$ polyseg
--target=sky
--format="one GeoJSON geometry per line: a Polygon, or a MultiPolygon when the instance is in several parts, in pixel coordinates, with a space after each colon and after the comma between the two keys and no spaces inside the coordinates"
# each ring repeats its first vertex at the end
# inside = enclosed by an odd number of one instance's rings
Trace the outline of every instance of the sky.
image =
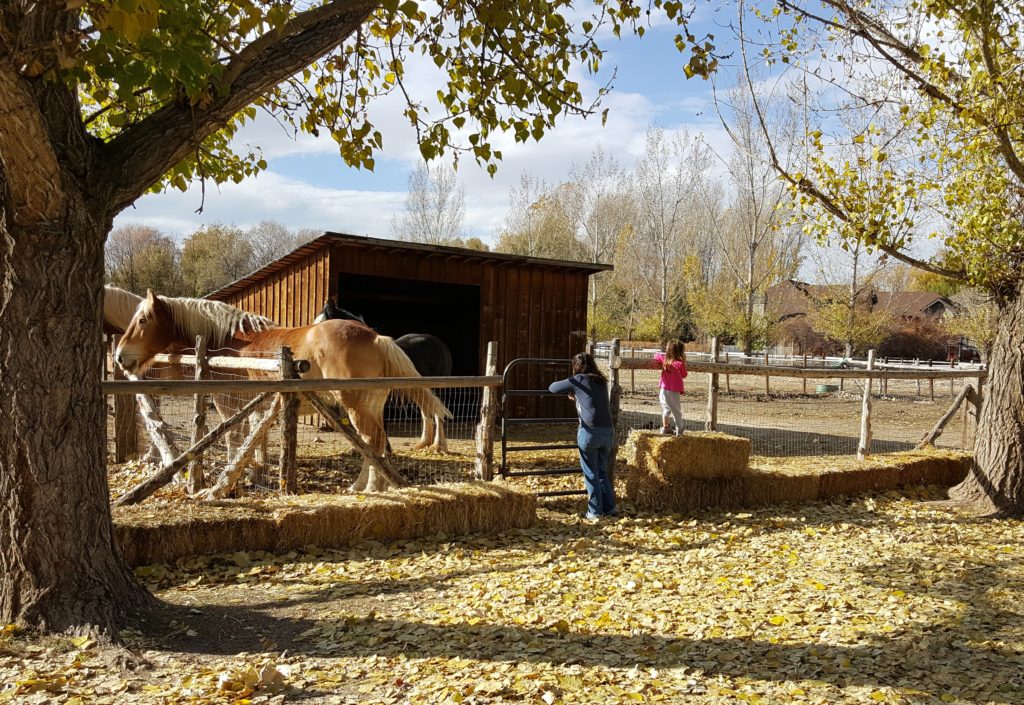
{"type": "MultiPolygon", "coordinates": [[[[330,137],[293,136],[265,115],[240,130],[235,143],[260,147],[269,169],[239,184],[207,185],[204,199],[197,184],[184,193],[176,190],[144,196],[118,216],[114,227],[134,223],[150,225],[181,239],[200,226],[218,223],[248,227],[262,220],[277,220],[292,229],[306,228],[390,238],[392,218],[404,208],[409,176],[420,160],[414,133],[402,116],[399,96],[388,96],[371,107],[374,124],[385,136],[373,172],[346,167],[330,137]]],[[[494,179],[467,157],[459,162],[458,179],[466,191],[465,234],[492,244],[508,212],[510,192],[525,171],[552,185],[564,181],[573,165],[585,163],[598,146],[628,169],[643,150],[645,133],[650,126],[702,134],[715,151],[725,159],[731,148],[712,104],[712,84],[700,78],[686,79],[683,74],[684,55],[679,54],[672,43],[677,28],[667,25],[651,27],[643,39],[605,37],[605,69],[595,78],[581,71],[574,77],[592,94],[615,73],[612,93],[602,101],[610,116],[603,127],[598,114],[588,119],[566,117],[539,142],[516,144],[510,137],[497,139],[504,156],[494,179]]],[[[712,33],[723,43],[731,33],[725,26],[734,21],[734,9],[717,9],[710,3],[700,5],[690,28],[696,34],[712,33]]],[[[432,66],[406,64],[409,81],[436,81],[432,66]]]]}

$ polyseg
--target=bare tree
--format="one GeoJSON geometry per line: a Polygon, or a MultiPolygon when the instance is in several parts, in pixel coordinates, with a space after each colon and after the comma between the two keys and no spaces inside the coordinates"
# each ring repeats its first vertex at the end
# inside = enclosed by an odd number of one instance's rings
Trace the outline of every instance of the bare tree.
{"type": "Polygon", "coordinates": [[[465,211],[465,188],[457,183],[456,172],[450,167],[440,163],[433,167],[421,162],[410,176],[405,211],[392,220],[392,230],[396,239],[419,243],[446,244],[461,240],[465,211]]]}
{"type": "Polygon", "coordinates": [[[685,134],[668,134],[660,129],[649,129],[645,152],[634,167],[632,178],[638,212],[636,236],[633,241],[633,254],[645,264],[640,271],[658,308],[660,336],[663,340],[676,335],[683,322],[678,314],[685,303],[687,283],[682,274],[685,258],[707,251],[697,242],[706,235],[701,223],[701,206],[710,192],[707,172],[710,162],[709,150],[700,141],[685,134]]]}
{"type": "MultiPolygon", "coordinates": [[[[630,228],[636,217],[626,173],[621,169],[615,159],[606,155],[599,145],[586,163],[572,167],[566,196],[568,214],[583,258],[588,262],[600,263],[609,261],[614,253],[620,234],[630,228]]],[[[610,273],[602,272],[590,277],[589,293],[591,338],[597,339],[598,302],[601,288],[610,273]]]]}
{"type": "MultiPolygon", "coordinates": [[[[773,321],[762,303],[767,288],[794,275],[800,263],[801,235],[799,229],[789,222],[792,214],[791,195],[787,185],[766,159],[767,140],[755,115],[750,95],[755,89],[747,83],[747,76],[741,76],[738,85],[728,92],[727,99],[716,101],[722,122],[735,148],[727,166],[731,191],[729,206],[724,214],[722,226],[715,231],[721,250],[721,276],[725,279],[724,289],[732,295],[714,298],[727,305],[723,311],[733,334],[742,344],[745,354],[750,355],[756,343],[767,343],[773,321]],[[731,121],[721,114],[724,106],[732,112],[731,121]]],[[[788,100],[779,100],[768,96],[763,99],[761,108],[778,156],[788,165],[796,159],[798,142],[796,138],[798,119],[788,100]]]]}
{"type": "Polygon", "coordinates": [[[580,256],[580,248],[573,225],[571,210],[571,189],[567,184],[551,189],[543,182],[525,172],[521,177],[519,186],[510,193],[510,204],[504,227],[498,238],[496,251],[529,256],[571,259],[580,256]]]}
{"type": "Polygon", "coordinates": [[[106,280],[111,284],[143,295],[148,288],[165,295],[181,294],[181,283],[178,274],[178,249],[174,240],[153,227],[129,223],[112,231],[105,245],[106,280]]]}
{"type": "Polygon", "coordinates": [[[252,251],[251,268],[256,269],[280,258],[320,234],[318,231],[306,229],[295,231],[289,229],[280,222],[271,220],[264,220],[245,231],[244,236],[248,242],[252,251]]]}

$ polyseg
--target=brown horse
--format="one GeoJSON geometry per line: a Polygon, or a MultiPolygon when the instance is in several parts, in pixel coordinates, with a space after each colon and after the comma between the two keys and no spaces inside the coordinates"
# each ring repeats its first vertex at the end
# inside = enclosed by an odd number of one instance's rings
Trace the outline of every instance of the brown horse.
{"type": "MultiPolygon", "coordinates": [[[[290,347],[295,358],[309,360],[310,369],[303,378],[333,378],[412,377],[419,376],[411,361],[391,338],[381,335],[359,322],[336,320],[298,328],[264,327],[253,321],[254,315],[228,305],[203,299],[167,298],[156,296],[150,291],[137,309],[116,350],[117,363],[129,372],[139,374],[146,370],[155,355],[174,345],[187,345],[198,335],[205,336],[211,348],[226,348],[239,355],[277,354],[283,345],[290,347]]],[[[355,428],[380,455],[385,451],[386,437],[383,424],[383,409],[389,389],[336,392],[337,399],[348,411],[355,428]]],[[[423,414],[450,417],[450,413],[429,389],[405,389],[397,391],[419,406],[423,414]]],[[[351,488],[356,491],[385,489],[389,483],[375,465],[364,461],[362,472],[351,488]]]]}

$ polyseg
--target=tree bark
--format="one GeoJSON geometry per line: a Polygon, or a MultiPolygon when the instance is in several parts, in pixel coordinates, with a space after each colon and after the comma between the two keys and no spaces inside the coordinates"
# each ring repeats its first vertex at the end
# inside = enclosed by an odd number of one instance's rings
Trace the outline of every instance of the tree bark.
{"type": "Polygon", "coordinates": [[[1024,283],[1020,283],[1013,297],[1000,306],[996,339],[991,350],[989,372],[985,386],[972,470],[963,482],[949,491],[952,498],[973,503],[986,513],[998,516],[1024,516],[1024,350],[1020,336],[1024,328],[1024,283]]]}
{"type": "Polygon", "coordinates": [[[102,634],[116,641],[125,614],[150,599],[124,563],[114,543],[106,470],[105,405],[98,374],[104,353],[101,329],[101,287],[103,279],[103,245],[111,219],[91,215],[81,195],[65,193],[55,218],[19,218],[27,212],[10,199],[9,185],[0,165],[0,623],[18,623],[48,631],[102,634]]]}

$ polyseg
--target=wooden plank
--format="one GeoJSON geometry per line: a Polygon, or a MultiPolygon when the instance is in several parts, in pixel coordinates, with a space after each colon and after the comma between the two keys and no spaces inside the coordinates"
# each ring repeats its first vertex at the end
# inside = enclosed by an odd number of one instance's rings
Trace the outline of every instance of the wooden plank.
{"type": "MultiPolygon", "coordinates": [[[[934,368],[927,370],[877,370],[830,368],[796,368],[792,367],[717,363],[694,361],[688,363],[688,371],[698,372],[760,376],[768,375],[776,377],[836,379],[840,378],[851,379],[880,379],[885,376],[894,379],[931,379],[974,378],[987,376],[987,371],[934,368]]],[[[643,369],[649,366],[650,360],[646,358],[630,358],[622,357],[621,362],[621,369],[643,369]]]]}
{"type": "Polygon", "coordinates": [[[199,453],[203,452],[249,414],[255,407],[269,396],[271,392],[266,392],[259,395],[228,419],[222,422],[197,443],[181,454],[170,464],[162,467],[155,473],[132,488],[114,502],[114,506],[122,506],[136,503],[141,501],[171,480],[174,475],[186,465],[199,453]]]}
{"type": "MultiPolygon", "coordinates": [[[[244,370],[253,370],[275,372],[279,371],[279,361],[274,358],[262,358],[219,356],[207,358],[206,364],[209,369],[244,370]]],[[[154,361],[162,364],[186,366],[194,366],[198,363],[195,355],[160,353],[153,357],[154,361]]]]}
{"type": "MultiPolygon", "coordinates": [[[[476,445],[475,474],[477,479],[489,481],[494,479],[493,462],[494,429],[497,414],[499,387],[495,386],[486,386],[483,391],[480,419],[476,431],[476,445]]],[[[490,376],[497,375],[497,341],[490,341],[487,346],[487,357],[485,367],[486,374],[490,376]]]]}
{"type": "Polygon", "coordinates": [[[940,419],[936,423],[934,427],[925,435],[916,447],[916,449],[921,449],[937,440],[950,420],[954,417],[957,411],[965,400],[975,396],[975,392],[972,385],[966,384],[963,389],[940,419]]]}
{"type": "Polygon", "coordinates": [[[182,380],[109,381],[100,383],[104,394],[149,394],[190,395],[198,393],[225,394],[272,392],[287,392],[298,393],[307,392],[350,391],[374,389],[431,388],[463,388],[501,385],[501,375],[494,376],[436,377],[392,377],[345,379],[330,378],[289,380],[237,379],[209,380],[202,381],[182,380]]]}
{"type": "Polygon", "coordinates": [[[234,457],[220,475],[216,483],[202,492],[201,498],[205,500],[214,500],[223,499],[229,495],[237,485],[257,448],[259,444],[265,436],[277,413],[281,403],[281,398],[279,394],[263,415],[256,420],[249,435],[242,443],[234,457]]]}
{"type": "MultiPolygon", "coordinates": [[[[207,395],[203,393],[197,393],[194,398],[193,413],[194,411],[193,425],[190,443],[193,447],[207,432],[206,414],[207,406],[207,395]]],[[[209,371],[206,344],[206,339],[202,336],[197,336],[196,345],[195,380],[200,381],[209,377],[209,371]]],[[[204,487],[204,470],[201,457],[197,457],[188,467],[188,489],[190,494],[196,494],[204,487]]]]}
{"type": "MultiPolygon", "coordinates": [[[[299,396],[291,393],[284,393],[280,395],[282,403],[280,438],[281,448],[279,462],[279,491],[288,494],[294,494],[298,492],[297,478],[297,444],[299,396]]],[[[285,345],[281,350],[279,360],[282,379],[297,379],[298,375],[295,369],[291,349],[285,345]]]]}
{"type": "MultiPolygon", "coordinates": [[[[709,431],[713,431],[717,430],[717,415],[719,384],[719,373],[712,372],[709,376],[709,389],[706,413],[705,426],[705,430],[709,431]]],[[[719,342],[717,337],[712,338],[711,353],[711,360],[716,364],[719,356],[719,342]]],[[[687,364],[687,369],[688,373],[694,368],[691,364],[687,364]]],[[[650,362],[648,359],[648,366],[650,362]]]]}

